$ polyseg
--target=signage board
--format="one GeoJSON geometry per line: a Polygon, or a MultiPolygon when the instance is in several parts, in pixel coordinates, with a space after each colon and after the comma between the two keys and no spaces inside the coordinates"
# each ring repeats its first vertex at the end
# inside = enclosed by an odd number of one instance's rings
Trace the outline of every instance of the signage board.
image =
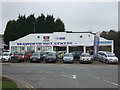
{"type": "Polygon", "coordinates": [[[95,35],[94,38],[94,46],[93,57],[94,59],[97,55],[99,50],[99,36],[95,35]]]}

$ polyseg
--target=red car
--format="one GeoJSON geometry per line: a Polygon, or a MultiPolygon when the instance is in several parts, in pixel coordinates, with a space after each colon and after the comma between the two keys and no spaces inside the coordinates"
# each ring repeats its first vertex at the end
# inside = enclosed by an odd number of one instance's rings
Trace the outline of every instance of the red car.
{"type": "Polygon", "coordinates": [[[20,61],[24,61],[24,53],[16,53],[13,55],[10,56],[17,56],[19,60],[20,61]]]}
{"type": "Polygon", "coordinates": [[[25,60],[29,60],[32,55],[31,53],[27,52],[24,53],[24,58],[25,60]]]}

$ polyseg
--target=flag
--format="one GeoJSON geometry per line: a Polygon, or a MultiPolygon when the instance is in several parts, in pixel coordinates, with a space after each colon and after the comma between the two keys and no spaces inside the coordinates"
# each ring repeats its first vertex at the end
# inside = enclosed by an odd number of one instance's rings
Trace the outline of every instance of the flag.
{"type": "Polygon", "coordinates": [[[93,54],[93,58],[96,58],[99,50],[99,36],[95,35],[94,38],[94,49],[93,54]]]}

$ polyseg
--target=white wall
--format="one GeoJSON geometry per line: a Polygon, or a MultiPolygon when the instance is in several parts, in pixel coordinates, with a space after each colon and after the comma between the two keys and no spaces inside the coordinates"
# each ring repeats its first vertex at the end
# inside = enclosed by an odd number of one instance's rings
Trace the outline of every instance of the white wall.
{"type": "Polygon", "coordinates": [[[10,42],[11,45],[15,46],[17,42],[18,43],[36,43],[43,42],[43,36],[50,36],[50,40],[49,38],[50,41],[48,42],[69,42],[78,43],[78,45],[84,46],[82,45],[89,46],[93,45],[94,35],[90,33],[69,33],[61,32],[63,33],[58,32],[60,33],[55,33],[51,34],[53,33],[47,34],[30,34],[24,37],[14,41],[10,42]],[[65,40],[63,40],[55,39],[58,37],[65,37],[65,40]],[[38,38],[39,35],[40,38],[38,38]],[[82,36],[82,38],[79,37],[82,36]]]}

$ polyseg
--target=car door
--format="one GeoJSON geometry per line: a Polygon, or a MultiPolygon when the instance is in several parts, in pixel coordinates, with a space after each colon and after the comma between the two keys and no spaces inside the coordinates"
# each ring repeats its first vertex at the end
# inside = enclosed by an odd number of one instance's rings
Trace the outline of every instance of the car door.
{"type": "Polygon", "coordinates": [[[101,61],[102,61],[102,53],[100,51],[98,54],[98,60],[101,61]]]}
{"type": "Polygon", "coordinates": [[[103,53],[103,58],[102,56],[103,62],[106,62],[106,56],[107,58],[106,54],[103,53]]]}

